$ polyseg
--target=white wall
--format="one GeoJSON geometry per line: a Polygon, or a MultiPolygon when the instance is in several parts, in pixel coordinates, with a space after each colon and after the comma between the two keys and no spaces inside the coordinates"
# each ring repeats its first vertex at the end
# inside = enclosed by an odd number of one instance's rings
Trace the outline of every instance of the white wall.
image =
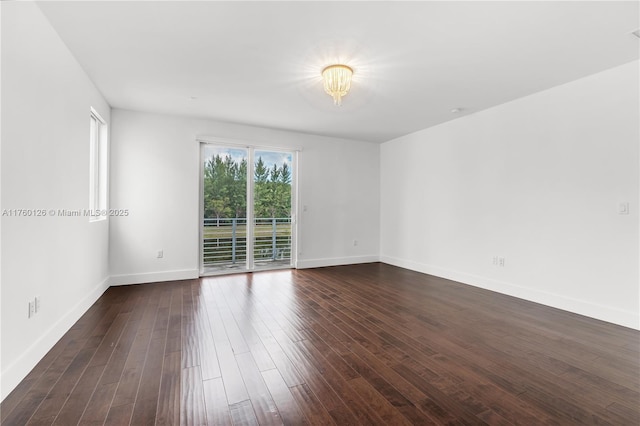
{"type": "Polygon", "coordinates": [[[299,211],[300,237],[298,267],[306,267],[377,261],[379,250],[379,145],[370,143],[330,138],[212,121],[192,119],[114,109],[112,115],[111,182],[111,207],[131,211],[128,217],[112,218],[110,233],[110,267],[113,285],[197,277],[199,264],[199,147],[196,136],[208,136],[256,145],[287,148],[302,148],[299,157],[299,205],[307,205],[307,212],[299,211]],[[165,250],[162,260],[155,257],[159,248],[165,250]],[[353,246],[352,239],[358,239],[358,246],[353,246]]]}
{"type": "MultiPolygon", "coordinates": [[[[2,110],[1,209],[84,209],[89,207],[89,116],[91,105],[109,122],[109,107],[33,2],[2,2],[1,28],[2,32],[1,60],[2,110]]],[[[106,289],[108,273],[108,225],[107,221],[92,223],[85,217],[52,217],[48,213],[46,217],[2,217],[1,326],[1,399],[5,397],[55,343],[106,289]],[[41,312],[28,320],[28,302],[36,296],[41,296],[41,312]]]]}
{"type": "Polygon", "coordinates": [[[634,328],[639,328],[639,203],[639,112],[638,61],[385,143],[381,146],[381,261],[444,277],[634,328]],[[618,215],[618,204],[622,200],[630,203],[631,215],[618,215]],[[492,266],[493,256],[505,257],[505,267],[492,266]]]}

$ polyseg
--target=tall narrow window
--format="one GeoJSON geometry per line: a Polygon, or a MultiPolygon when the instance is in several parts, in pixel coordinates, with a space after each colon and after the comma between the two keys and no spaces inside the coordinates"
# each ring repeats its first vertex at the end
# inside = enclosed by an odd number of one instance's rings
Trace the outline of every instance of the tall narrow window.
{"type": "Polygon", "coordinates": [[[107,171],[108,167],[107,160],[107,132],[106,123],[95,110],[91,107],[90,120],[90,208],[92,212],[90,216],[92,221],[107,219],[106,209],[107,207],[107,171]]]}

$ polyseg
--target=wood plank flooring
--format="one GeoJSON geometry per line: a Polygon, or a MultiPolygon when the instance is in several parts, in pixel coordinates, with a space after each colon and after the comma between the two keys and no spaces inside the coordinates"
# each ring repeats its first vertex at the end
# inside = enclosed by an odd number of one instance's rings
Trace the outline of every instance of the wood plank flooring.
{"type": "Polygon", "coordinates": [[[382,264],[371,264],[304,270],[291,270],[213,277],[194,280],[110,288],[69,331],[0,405],[0,419],[3,425],[180,425],[291,425],[526,424],[587,424],[640,425],[640,332],[476,288],[382,264]]]}

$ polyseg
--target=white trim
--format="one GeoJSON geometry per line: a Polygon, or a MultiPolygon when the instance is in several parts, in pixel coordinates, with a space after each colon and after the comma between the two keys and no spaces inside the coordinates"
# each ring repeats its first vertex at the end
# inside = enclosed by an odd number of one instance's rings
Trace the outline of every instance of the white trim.
{"type": "Polygon", "coordinates": [[[102,116],[98,113],[96,109],[90,106],[90,114],[96,117],[101,123],[101,124],[105,125],[107,124],[106,120],[104,120],[102,116]]]}
{"type": "Polygon", "coordinates": [[[199,269],[186,269],[184,270],[176,270],[156,272],[131,274],[114,275],[110,276],[109,285],[114,286],[149,283],[180,280],[195,279],[199,278],[199,269]]]}
{"type": "Polygon", "coordinates": [[[299,151],[292,151],[292,168],[291,172],[292,174],[291,178],[292,182],[291,191],[291,249],[290,254],[291,260],[290,264],[292,268],[296,265],[298,257],[299,235],[299,210],[300,212],[299,203],[299,183],[298,179],[299,161],[299,151]]]}
{"type": "Polygon", "coordinates": [[[246,190],[246,209],[245,214],[247,219],[245,231],[246,239],[246,261],[245,266],[247,271],[253,271],[255,266],[254,261],[254,256],[255,242],[254,238],[255,230],[255,205],[254,203],[255,199],[254,188],[255,184],[254,180],[255,170],[255,148],[251,147],[247,147],[247,165],[246,190]]]}
{"type": "Polygon", "coordinates": [[[627,327],[640,330],[640,314],[636,312],[623,310],[557,294],[521,286],[515,284],[439,267],[432,265],[381,255],[379,260],[384,263],[443,278],[507,295],[585,316],[627,327]]]}
{"type": "Polygon", "coordinates": [[[108,289],[109,276],[101,282],[56,322],[47,329],[43,331],[39,338],[32,343],[27,349],[10,364],[3,369],[0,378],[1,387],[0,392],[0,401],[4,399],[27,375],[58,341],[80,318],[102,295],[108,289]]]}
{"type": "Polygon", "coordinates": [[[379,256],[375,255],[369,255],[367,256],[358,256],[335,258],[307,259],[299,259],[296,263],[295,267],[298,269],[302,269],[322,267],[347,265],[365,263],[379,262],[379,256]]]}
{"type": "Polygon", "coordinates": [[[283,152],[292,152],[294,151],[299,152],[303,150],[302,147],[297,147],[293,146],[291,147],[273,146],[255,141],[231,138],[210,136],[196,136],[195,142],[233,147],[261,149],[265,149],[283,152]]]}
{"type": "Polygon", "coordinates": [[[199,151],[199,190],[198,221],[198,232],[199,236],[198,245],[198,252],[199,256],[197,262],[199,270],[199,275],[202,275],[204,271],[203,266],[203,262],[204,250],[203,246],[204,234],[204,184],[204,157],[205,143],[200,141],[199,146],[200,150],[199,151]]]}

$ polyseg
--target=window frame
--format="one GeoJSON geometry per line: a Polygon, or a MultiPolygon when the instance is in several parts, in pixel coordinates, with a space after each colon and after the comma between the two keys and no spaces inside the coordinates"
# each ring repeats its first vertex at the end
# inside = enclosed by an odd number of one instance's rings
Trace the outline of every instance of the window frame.
{"type": "Polygon", "coordinates": [[[108,206],[108,154],[107,123],[95,109],[91,106],[90,111],[90,163],[89,196],[90,222],[101,221],[108,219],[106,212],[108,206]]]}

